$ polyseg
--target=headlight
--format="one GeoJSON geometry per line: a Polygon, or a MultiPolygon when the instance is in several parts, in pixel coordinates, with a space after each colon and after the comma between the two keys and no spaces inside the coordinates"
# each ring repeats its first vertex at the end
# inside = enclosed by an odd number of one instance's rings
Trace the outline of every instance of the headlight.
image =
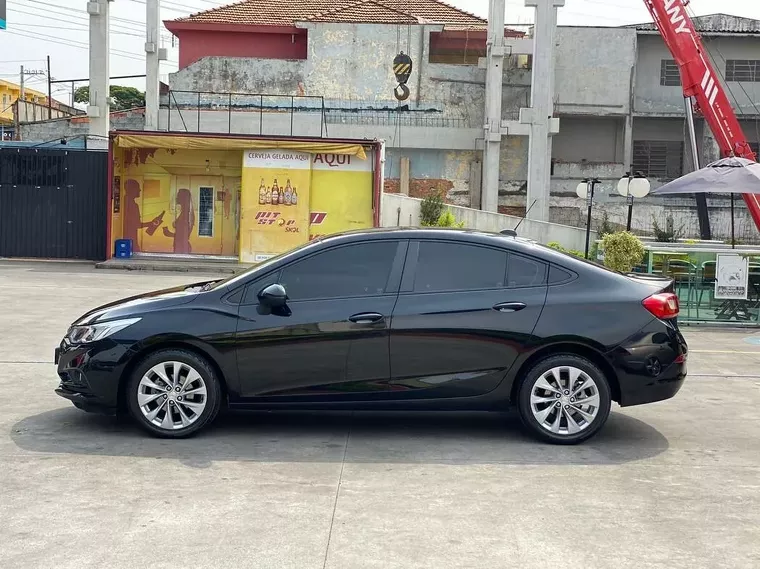
{"type": "Polygon", "coordinates": [[[70,329],[66,337],[69,343],[74,344],[82,344],[94,342],[103,339],[140,321],[140,318],[133,318],[81,326],[75,326],[70,329]]]}

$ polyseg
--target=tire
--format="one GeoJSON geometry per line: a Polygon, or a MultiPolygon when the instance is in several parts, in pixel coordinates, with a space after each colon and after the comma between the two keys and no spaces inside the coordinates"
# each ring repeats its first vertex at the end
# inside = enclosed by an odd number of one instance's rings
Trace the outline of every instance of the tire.
{"type": "Polygon", "coordinates": [[[611,395],[608,381],[603,372],[591,361],[577,355],[557,355],[544,358],[534,365],[525,376],[519,388],[518,399],[519,414],[524,425],[531,435],[540,440],[554,444],[567,445],[578,444],[594,436],[606,424],[611,408],[611,395]]]}
{"type": "Polygon", "coordinates": [[[221,383],[213,369],[206,360],[191,352],[175,349],[169,349],[152,353],[135,368],[127,384],[127,407],[132,418],[142,428],[157,437],[177,439],[192,436],[212,422],[218,414],[222,403],[221,383]]]}

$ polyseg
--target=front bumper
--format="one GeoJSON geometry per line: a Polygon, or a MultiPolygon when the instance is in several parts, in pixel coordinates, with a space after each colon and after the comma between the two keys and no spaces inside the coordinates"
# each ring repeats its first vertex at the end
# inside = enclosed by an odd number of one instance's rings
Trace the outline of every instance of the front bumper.
{"type": "Polygon", "coordinates": [[[55,351],[55,360],[60,383],[55,393],[71,401],[79,408],[89,411],[104,411],[109,412],[116,409],[118,405],[119,382],[124,366],[123,362],[126,360],[127,348],[108,339],[91,344],[73,347],[64,340],[55,351]]]}

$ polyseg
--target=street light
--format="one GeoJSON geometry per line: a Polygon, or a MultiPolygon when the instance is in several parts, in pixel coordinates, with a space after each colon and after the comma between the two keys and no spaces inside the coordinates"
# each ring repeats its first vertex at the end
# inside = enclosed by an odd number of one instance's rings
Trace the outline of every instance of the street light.
{"type": "Polygon", "coordinates": [[[625,176],[618,182],[617,190],[620,195],[627,198],[628,208],[627,231],[631,231],[632,217],[634,198],[642,198],[647,196],[651,190],[651,182],[640,172],[636,172],[633,176],[628,171],[625,176]]]}
{"type": "Polygon", "coordinates": [[[577,185],[576,192],[579,197],[587,200],[587,222],[586,233],[585,254],[585,258],[589,260],[590,238],[594,192],[595,186],[601,183],[598,179],[595,178],[590,180],[586,179],[583,180],[577,185]]]}

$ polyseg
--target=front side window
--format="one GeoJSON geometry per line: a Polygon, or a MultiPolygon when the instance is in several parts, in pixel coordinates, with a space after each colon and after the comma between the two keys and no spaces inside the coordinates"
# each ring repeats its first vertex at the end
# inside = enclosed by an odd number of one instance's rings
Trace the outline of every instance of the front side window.
{"type": "Polygon", "coordinates": [[[443,242],[420,242],[419,252],[415,275],[414,293],[443,292],[495,289],[504,287],[506,270],[507,255],[506,251],[474,245],[443,242]]]}
{"type": "Polygon", "coordinates": [[[392,268],[398,249],[398,241],[381,241],[344,246],[322,252],[283,268],[279,282],[284,286],[291,301],[322,299],[333,299],[381,295],[385,293],[392,268]]]}

